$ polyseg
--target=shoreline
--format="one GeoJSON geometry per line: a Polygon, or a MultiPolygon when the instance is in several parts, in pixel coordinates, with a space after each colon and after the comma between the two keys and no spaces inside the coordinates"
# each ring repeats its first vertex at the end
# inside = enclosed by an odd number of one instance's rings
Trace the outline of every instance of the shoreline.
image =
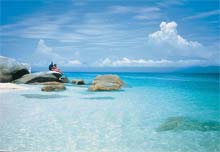
{"type": "Polygon", "coordinates": [[[10,83],[0,83],[0,93],[2,93],[14,91],[18,91],[29,90],[30,88],[22,86],[18,84],[10,83]]]}

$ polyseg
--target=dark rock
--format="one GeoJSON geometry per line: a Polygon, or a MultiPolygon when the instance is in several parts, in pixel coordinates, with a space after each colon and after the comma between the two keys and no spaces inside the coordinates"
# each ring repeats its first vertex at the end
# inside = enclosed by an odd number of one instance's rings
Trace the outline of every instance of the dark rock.
{"type": "Polygon", "coordinates": [[[85,84],[84,80],[80,79],[78,80],[74,80],[71,82],[77,85],[85,85],[85,84]]]}
{"type": "Polygon", "coordinates": [[[35,73],[27,74],[18,79],[17,79],[13,82],[18,83],[25,83],[23,84],[36,83],[49,82],[53,81],[60,82],[60,80],[59,80],[62,75],[58,72],[50,71],[46,72],[39,72],[35,73]]]}
{"type": "Polygon", "coordinates": [[[29,65],[20,63],[13,59],[1,56],[0,57],[0,82],[10,82],[21,77],[26,74],[30,73],[30,67],[29,65]]]}
{"type": "Polygon", "coordinates": [[[59,80],[63,83],[69,83],[69,79],[66,77],[62,78],[59,80]]]}
{"type": "Polygon", "coordinates": [[[93,81],[89,88],[90,91],[105,91],[118,90],[122,87],[123,83],[123,81],[116,75],[100,75],[96,77],[93,81]]]}

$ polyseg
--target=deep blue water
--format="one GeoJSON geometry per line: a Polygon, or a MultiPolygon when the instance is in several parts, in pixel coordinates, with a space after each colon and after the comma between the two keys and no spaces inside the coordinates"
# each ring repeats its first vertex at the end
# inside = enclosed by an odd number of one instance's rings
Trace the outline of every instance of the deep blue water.
{"type": "Polygon", "coordinates": [[[220,138],[220,89],[219,74],[176,74],[172,73],[168,74],[150,73],[116,73],[125,82],[125,86],[119,91],[107,92],[90,92],[87,88],[96,75],[105,73],[64,73],[70,80],[83,78],[88,85],[80,87],[69,83],[66,91],[47,93],[39,91],[41,86],[31,86],[32,90],[6,93],[1,93],[0,110],[0,149],[16,151],[30,151],[61,152],[78,151],[82,152],[87,151],[102,152],[106,151],[129,152],[189,152],[199,151],[204,152],[215,152],[220,151],[219,136],[220,138]]]}

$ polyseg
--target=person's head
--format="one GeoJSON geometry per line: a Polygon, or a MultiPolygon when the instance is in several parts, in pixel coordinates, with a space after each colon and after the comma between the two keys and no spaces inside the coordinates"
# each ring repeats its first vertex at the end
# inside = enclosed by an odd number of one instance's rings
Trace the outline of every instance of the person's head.
{"type": "Polygon", "coordinates": [[[54,67],[57,67],[57,64],[54,64],[54,67]]]}

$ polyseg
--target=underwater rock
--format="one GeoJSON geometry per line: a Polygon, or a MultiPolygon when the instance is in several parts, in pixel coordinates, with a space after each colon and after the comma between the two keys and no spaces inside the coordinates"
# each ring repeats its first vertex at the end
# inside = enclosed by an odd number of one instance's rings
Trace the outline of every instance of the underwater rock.
{"type": "Polygon", "coordinates": [[[48,82],[53,81],[60,82],[59,78],[62,76],[59,72],[49,71],[45,72],[39,72],[35,73],[27,74],[18,79],[13,81],[15,83],[25,84],[34,83],[36,84],[38,82],[48,82]]]}
{"type": "Polygon", "coordinates": [[[21,95],[27,98],[31,98],[42,99],[57,98],[62,98],[67,96],[64,96],[56,94],[47,95],[39,94],[23,94],[21,95]]]}
{"type": "Polygon", "coordinates": [[[98,75],[100,76],[96,76],[96,77],[93,81],[90,87],[89,88],[90,91],[104,91],[119,90],[123,84],[123,81],[116,75],[98,75]]]}
{"type": "Polygon", "coordinates": [[[10,82],[21,77],[26,74],[30,73],[30,66],[26,64],[20,63],[13,59],[1,56],[0,57],[0,82],[10,82]]]}
{"type": "Polygon", "coordinates": [[[155,130],[160,131],[172,131],[170,130],[179,131],[186,131],[184,130],[193,131],[220,131],[220,122],[214,121],[204,121],[206,122],[201,121],[186,117],[170,117],[155,130]]]}
{"type": "Polygon", "coordinates": [[[64,85],[65,84],[61,84],[57,85],[46,85],[41,88],[41,91],[49,92],[54,91],[61,91],[66,89],[64,85]]]}
{"type": "Polygon", "coordinates": [[[72,80],[72,84],[73,83],[77,85],[85,85],[85,83],[83,79],[78,79],[80,80],[72,80]]]}

